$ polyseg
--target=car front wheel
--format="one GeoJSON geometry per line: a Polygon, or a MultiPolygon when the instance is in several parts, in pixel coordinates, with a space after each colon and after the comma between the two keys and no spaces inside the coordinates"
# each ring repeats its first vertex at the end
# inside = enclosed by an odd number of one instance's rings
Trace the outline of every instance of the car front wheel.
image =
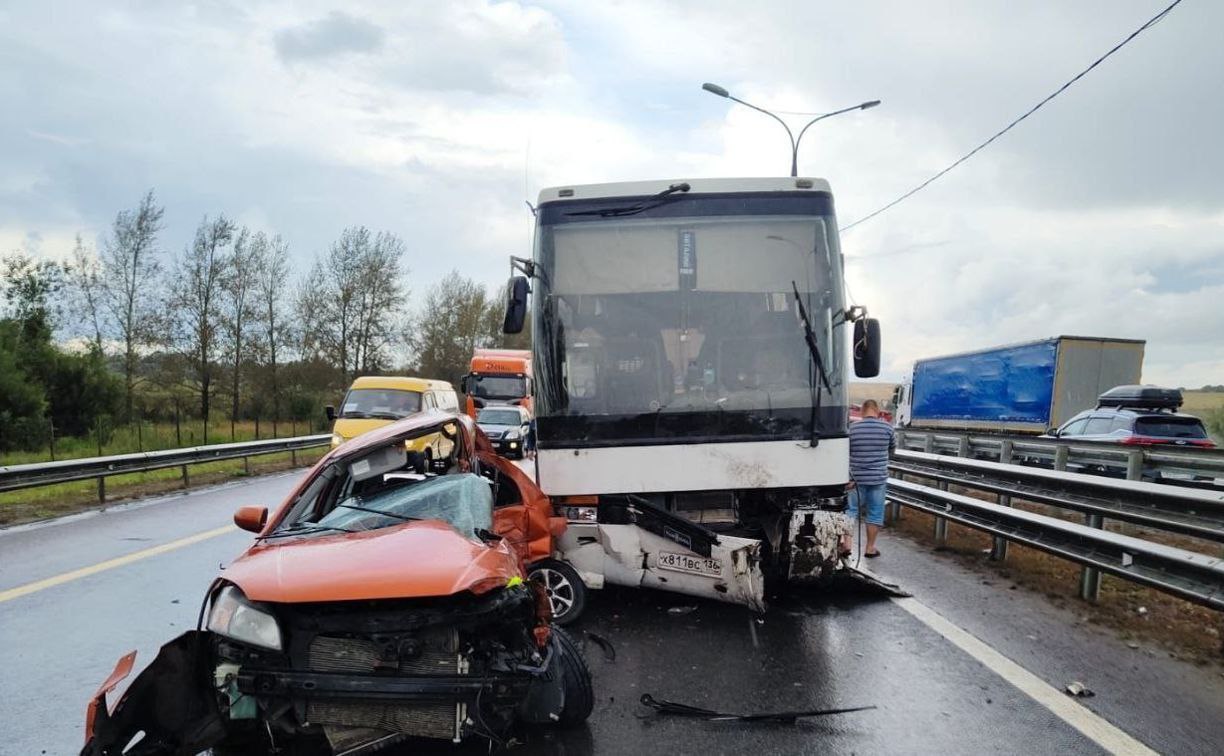
{"type": "Polygon", "coordinates": [[[581,614],[585,605],[586,587],[574,568],[565,562],[554,559],[544,559],[528,567],[528,577],[541,583],[546,590],[552,609],[554,623],[565,626],[576,620],[581,614]]]}
{"type": "Polygon", "coordinates": [[[564,705],[556,724],[562,727],[576,727],[586,721],[593,709],[594,698],[591,676],[579,649],[571,637],[561,628],[554,626],[551,631],[557,645],[559,667],[564,691],[564,705]]]}

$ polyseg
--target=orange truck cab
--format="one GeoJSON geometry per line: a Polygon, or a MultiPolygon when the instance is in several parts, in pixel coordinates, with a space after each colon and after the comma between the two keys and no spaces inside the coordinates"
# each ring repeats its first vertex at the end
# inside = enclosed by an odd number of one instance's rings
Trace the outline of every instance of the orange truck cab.
{"type": "Polygon", "coordinates": [[[530,350],[492,349],[479,348],[475,350],[470,365],[470,373],[462,378],[461,389],[465,396],[464,412],[474,419],[483,407],[491,405],[512,405],[521,406],[533,413],[532,390],[532,359],[530,350]]]}

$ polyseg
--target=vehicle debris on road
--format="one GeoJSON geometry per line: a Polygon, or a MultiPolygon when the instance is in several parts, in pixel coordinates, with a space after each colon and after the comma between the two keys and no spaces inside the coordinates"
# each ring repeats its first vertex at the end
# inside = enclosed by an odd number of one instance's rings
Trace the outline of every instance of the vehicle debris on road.
{"type": "Polygon", "coordinates": [[[792,724],[801,718],[835,715],[876,709],[876,705],[870,705],[830,709],[802,710],[752,714],[740,714],[719,712],[663,699],[656,699],[647,692],[639,699],[641,704],[654,710],[660,714],[704,719],[710,721],[771,722],[792,724]]]}
{"type": "Polygon", "coordinates": [[[1074,681],[1066,685],[1065,691],[1069,696],[1086,698],[1095,696],[1095,692],[1086,687],[1084,684],[1078,681],[1074,681]]]}

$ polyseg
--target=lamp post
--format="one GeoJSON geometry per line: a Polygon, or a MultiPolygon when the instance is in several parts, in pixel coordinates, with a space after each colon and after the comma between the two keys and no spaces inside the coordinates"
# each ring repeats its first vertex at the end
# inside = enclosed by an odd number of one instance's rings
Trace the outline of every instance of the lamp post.
{"type": "Polygon", "coordinates": [[[796,138],[787,123],[777,115],[763,108],[754,105],[733,96],[725,88],[709,82],[702,84],[702,89],[718,96],[723,97],[767,115],[780,123],[786,131],[792,147],[792,157],[791,176],[797,176],[797,163],[798,149],[802,139],[809,127],[820,121],[833,116],[856,110],[865,110],[881,104],[879,100],[868,101],[860,104],[820,115],[810,121],[800,130],[798,138],[796,138]]]}

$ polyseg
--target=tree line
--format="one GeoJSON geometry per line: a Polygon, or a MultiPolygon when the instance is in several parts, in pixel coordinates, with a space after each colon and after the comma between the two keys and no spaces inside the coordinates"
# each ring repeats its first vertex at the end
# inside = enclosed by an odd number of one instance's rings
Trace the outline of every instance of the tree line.
{"type": "Polygon", "coordinates": [[[19,249],[6,256],[1,267],[5,310],[0,321],[0,450],[42,447],[50,434],[83,435],[105,424],[174,420],[201,423],[205,433],[218,416],[229,419],[231,438],[240,419],[269,423],[274,435],[282,422],[318,421],[323,404],[332,403],[355,376],[374,374],[411,374],[457,382],[466,371],[473,348],[484,346],[527,347],[530,336],[504,336],[500,331],[505,296],[453,272],[423,293],[419,306],[413,307],[408,244],[395,234],[356,226],[347,228],[303,270],[294,270],[288,242],[280,235],[247,228],[223,214],[203,216],[191,239],[175,254],[164,249],[164,210],[150,189],[133,208],[121,210],[95,247],[78,234],[70,260],[56,263],[19,249]]]}

